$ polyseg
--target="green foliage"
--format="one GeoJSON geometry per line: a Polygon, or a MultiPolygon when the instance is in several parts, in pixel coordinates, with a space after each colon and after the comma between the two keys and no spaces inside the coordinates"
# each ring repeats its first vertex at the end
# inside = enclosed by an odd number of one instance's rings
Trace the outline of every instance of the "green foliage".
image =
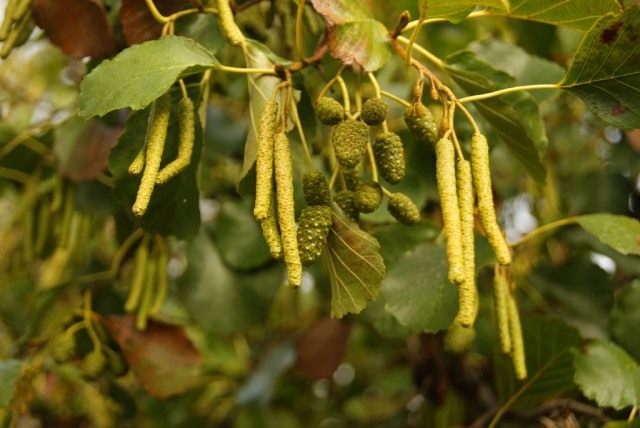
{"type": "Polygon", "coordinates": [[[589,344],[584,352],[575,351],[575,382],[587,397],[596,401],[599,405],[604,407],[608,406],[620,409],[630,406],[637,406],[640,400],[640,365],[622,349],[613,343],[604,341],[596,341],[589,344]]]}
{"type": "Polygon", "coordinates": [[[145,107],[169,89],[179,76],[186,74],[193,74],[218,64],[216,58],[205,48],[190,39],[177,36],[166,36],[157,40],[144,43],[126,50],[112,60],[107,60],[94,69],[88,78],[83,80],[80,95],[80,114],[86,118],[96,115],[103,115],[114,110],[127,107],[137,110],[145,107]]]}
{"type": "Polygon", "coordinates": [[[606,15],[595,24],[585,36],[577,50],[575,57],[561,84],[566,89],[583,99],[592,110],[602,119],[612,125],[627,129],[640,126],[639,102],[634,89],[638,86],[637,67],[640,54],[637,50],[637,35],[640,28],[640,6],[631,6],[619,16],[606,15]]]}
{"type": "Polygon", "coordinates": [[[385,275],[385,266],[382,258],[379,253],[380,246],[375,239],[360,229],[356,223],[346,217],[339,210],[333,210],[333,221],[328,239],[326,256],[332,292],[331,313],[333,317],[341,317],[347,313],[359,313],[369,302],[378,296],[380,284],[385,275]]]}
{"type": "Polygon", "coordinates": [[[637,428],[640,391],[640,281],[639,135],[640,50],[637,43],[640,9],[635,0],[352,0],[189,2],[178,0],[84,2],[65,0],[55,9],[45,0],[9,0],[1,26],[20,38],[0,40],[0,51],[11,54],[0,63],[0,328],[0,424],[13,425],[300,427],[600,426],[637,428]],[[175,161],[179,147],[178,102],[186,96],[194,102],[194,148],[188,166],[165,183],[147,179],[142,187],[152,190],[149,208],[138,218],[131,212],[142,182],[138,172],[158,167],[142,148],[150,138],[149,109],[159,97],[170,100],[171,113],[158,168],[175,161]],[[447,226],[467,231],[462,310],[458,310],[458,286],[449,282],[447,252],[461,241],[444,233],[443,207],[478,206],[478,190],[459,196],[465,164],[482,168],[482,204],[456,223],[446,214],[447,226]],[[267,136],[256,150],[259,119],[267,101],[274,107],[268,121],[279,142],[267,136]],[[495,274],[501,280],[512,311],[502,318],[494,300],[495,274]],[[490,162],[471,148],[472,135],[485,135],[491,147],[490,162]],[[450,172],[436,162],[435,142],[448,141],[450,172]],[[521,348],[500,344],[499,333],[507,331],[512,345],[522,339],[528,376],[522,380],[521,348]],[[271,161],[284,153],[292,160],[292,172],[274,174],[271,161]],[[499,267],[490,241],[506,236],[499,267]],[[219,9],[234,32],[219,29],[219,9]],[[438,181],[448,181],[454,191],[439,193],[438,181]],[[475,325],[461,330],[462,320],[474,318],[475,325]],[[34,23],[43,30],[29,37],[34,23]],[[292,271],[296,288],[287,286],[292,271]]]}

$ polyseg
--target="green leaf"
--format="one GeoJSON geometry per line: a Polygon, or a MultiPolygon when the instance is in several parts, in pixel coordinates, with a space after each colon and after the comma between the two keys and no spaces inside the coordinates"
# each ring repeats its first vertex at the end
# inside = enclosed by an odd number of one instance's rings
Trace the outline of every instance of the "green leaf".
{"type": "Polygon", "coordinates": [[[576,52],[574,60],[561,83],[562,87],[582,99],[593,112],[608,124],[627,129],[640,127],[640,49],[638,49],[640,29],[640,6],[631,6],[620,16],[605,16],[595,23],[582,40],[576,52]]]}
{"type": "Polygon", "coordinates": [[[426,16],[429,18],[443,18],[455,23],[460,21],[468,15],[479,5],[505,10],[505,2],[501,0],[427,0],[427,11],[426,16]]]}
{"type": "MultiPolygon", "coordinates": [[[[196,171],[202,145],[201,127],[196,114],[196,128],[194,149],[190,165],[182,172],[164,184],[155,186],[147,212],[139,221],[145,230],[164,235],[173,235],[180,239],[185,239],[196,235],[200,225],[199,196],[196,180],[196,171]]],[[[114,197],[128,215],[132,218],[131,208],[135,200],[140,181],[140,176],[131,176],[128,172],[128,167],[144,143],[147,127],[149,108],[132,114],[127,121],[125,130],[111,153],[109,160],[109,169],[114,179],[114,197]]],[[[175,158],[178,144],[178,131],[176,101],[171,116],[163,157],[163,165],[175,158]]]]}
{"type": "Polygon", "coordinates": [[[348,313],[359,313],[367,304],[378,296],[380,284],[385,274],[385,265],[379,252],[380,248],[378,241],[360,229],[357,224],[346,217],[338,208],[334,208],[332,216],[333,222],[328,238],[325,254],[326,264],[328,268],[332,291],[331,306],[331,317],[340,318],[348,313]]]}
{"type": "MultiPolygon", "coordinates": [[[[508,407],[521,407],[531,405],[544,399],[556,396],[573,388],[573,359],[570,351],[572,347],[580,345],[581,338],[578,332],[557,319],[541,317],[523,318],[523,334],[526,356],[526,361],[529,377],[523,382],[516,381],[512,369],[500,368],[496,370],[499,391],[504,400],[511,400],[508,407]]],[[[503,361],[511,365],[511,361],[505,357],[503,361]]]]}
{"type": "Polygon", "coordinates": [[[620,4],[615,0],[566,0],[560,1],[552,0],[474,0],[428,0],[427,17],[432,18],[443,18],[455,22],[462,20],[478,6],[483,6],[489,9],[491,15],[502,15],[518,19],[542,22],[559,26],[564,26],[580,30],[588,30],[598,18],[609,13],[621,13],[620,4]]]}
{"type": "MultiPolygon", "coordinates": [[[[476,102],[473,104],[492,126],[495,131],[507,145],[512,154],[521,162],[531,176],[540,183],[544,183],[546,172],[539,155],[546,149],[547,141],[544,125],[538,110],[538,106],[530,94],[523,92],[516,92],[476,102]]],[[[446,71],[463,90],[470,95],[485,93],[516,85],[515,79],[508,74],[494,68],[480,59],[470,51],[462,51],[447,57],[446,71]]]]}
{"type": "Polygon", "coordinates": [[[0,408],[7,407],[13,397],[16,385],[21,375],[24,363],[18,360],[12,359],[8,359],[0,361],[0,408]]]}
{"type": "Polygon", "coordinates": [[[213,228],[213,237],[225,262],[237,269],[244,270],[253,269],[262,266],[271,259],[268,247],[264,239],[259,225],[251,213],[252,205],[249,200],[242,202],[231,200],[224,200],[221,209],[215,220],[213,228]]]}
{"type": "Polygon", "coordinates": [[[576,29],[585,31],[589,29],[596,20],[609,13],[620,13],[621,9],[619,3],[615,0],[566,0],[562,1],[554,0],[510,0],[510,10],[507,16],[520,19],[537,21],[559,26],[565,26],[576,29]]]}
{"type": "Polygon", "coordinates": [[[624,216],[608,214],[593,214],[578,217],[576,220],[585,230],[606,244],[623,254],[633,254],[640,255],[640,222],[633,218],[624,216]]]}
{"type": "Polygon", "coordinates": [[[333,57],[340,60],[345,64],[361,68],[365,71],[374,71],[380,68],[386,63],[390,56],[389,37],[388,32],[384,25],[373,18],[369,9],[362,0],[311,0],[314,9],[325,18],[328,28],[328,44],[329,50],[333,57]]]}
{"type": "MultiPolygon", "coordinates": [[[[262,109],[265,103],[274,95],[276,86],[281,83],[280,79],[274,76],[265,75],[261,76],[249,75],[247,78],[249,97],[249,103],[250,125],[249,130],[244,148],[244,157],[239,186],[242,193],[249,193],[251,188],[255,186],[255,174],[249,174],[254,170],[254,166],[256,158],[256,144],[257,126],[262,109]]],[[[271,56],[272,52],[264,45],[254,42],[248,42],[245,51],[245,58],[247,67],[258,68],[270,68],[274,66],[271,56]]]]}
{"type": "Polygon", "coordinates": [[[640,360],[640,342],[637,337],[638,329],[640,325],[640,281],[634,281],[623,289],[616,297],[615,306],[611,312],[611,321],[610,325],[615,341],[623,347],[628,352],[637,359],[640,360]]]}
{"type": "Polygon", "coordinates": [[[179,77],[189,74],[197,73],[220,64],[208,50],[191,39],[178,36],[164,36],[159,39],[132,46],[124,50],[111,60],[105,60],[88,74],[82,81],[79,100],[80,106],[79,114],[86,118],[96,115],[101,115],[120,108],[142,109],[167,91],[179,77]]]}
{"type": "Polygon", "coordinates": [[[435,332],[447,328],[454,319],[457,309],[457,288],[448,282],[447,275],[447,263],[445,253],[442,247],[431,243],[422,243],[410,251],[406,252],[390,270],[382,285],[381,291],[382,297],[386,301],[385,309],[390,313],[403,325],[415,331],[435,332]]]}
{"type": "Polygon", "coordinates": [[[244,330],[264,318],[272,295],[283,282],[282,270],[277,265],[272,269],[261,270],[250,275],[236,275],[225,266],[218,250],[204,233],[200,233],[189,245],[187,251],[188,269],[180,279],[180,294],[184,303],[196,324],[209,333],[227,334],[244,330]]]}
{"type": "MultiPolygon", "coordinates": [[[[556,83],[563,77],[565,70],[556,63],[528,53],[520,47],[505,42],[499,39],[491,38],[471,43],[468,48],[481,60],[491,65],[495,68],[503,71],[514,77],[517,85],[524,85],[548,83],[556,83]]],[[[538,102],[560,92],[551,88],[550,90],[532,91],[531,96],[538,102]]]]}
{"type": "Polygon", "coordinates": [[[604,341],[595,341],[590,343],[584,353],[575,351],[574,362],[576,372],[574,380],[586,397],[595,400],[599,406],[620,409],[630,406],[637,406],[640,401],[640,366],[622,349],[613,343],[604,341]]]}

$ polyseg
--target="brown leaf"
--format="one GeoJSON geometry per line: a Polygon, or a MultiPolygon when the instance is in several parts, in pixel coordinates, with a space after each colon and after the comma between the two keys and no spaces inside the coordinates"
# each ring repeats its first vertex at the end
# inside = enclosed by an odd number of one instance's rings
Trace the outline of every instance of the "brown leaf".
{"type": "MultiPolygon", "coordinates": [[[[128,45],[132,45],[159,38],[161,34],[162,24],[157,22],[150,12],[146,4],[145,0],[122,0],[119,16],[120,21],[125,39],[128,45]]],[[[182,0],[155,0],[154,2],[160,13],[166,16],[174,13],[188,6],[189,2],[182,0]]]]}
{"type": "Polygon", "coordinates": [[[61,173],[71,180],[77,182],[90,181],[96,178],[106,167],[111,148],[115,145],[123,129],[120,127],[111,127],[98,120],[90,120],[86,125],[76,139],[70,152],[65,159],[60,159],[60,167],[61,173]]]}
{"type": "Polygon", "coordinates": [[[347,342],[351,328],[350,326],[338,320],[329,318],[324,318],[316,321],[299,337],[296,344],[298,357],[297,358],[296,367],[306,376],[312,379],[318,379],[330,377],[342,361],[345,355],[347,342]]]}
{"type": "Polygon", "coordinates": [[[105,9],[101,0],[32,0],[32,11],[35,22],[39,27],[43,28],[48,38],[66,54],[73,57],[83,57],[90,56],[95,58],[108,56],[115,50],[116,44],[112,30],[108,23],[105,9]]]}
{"type": "Polygon", "coordinates": [[[165,398],[182,393],[196,384],[201,371],[202,360],[201,356],[185,333],[183,328],[175,326],[151,321],[145,331],[138,331],[135,327],[134,315],[114,315],[105,317],[101,320],[104,326],[120,347],[129,365],[141,384],[149,394],[157,398],[165,398]]]}

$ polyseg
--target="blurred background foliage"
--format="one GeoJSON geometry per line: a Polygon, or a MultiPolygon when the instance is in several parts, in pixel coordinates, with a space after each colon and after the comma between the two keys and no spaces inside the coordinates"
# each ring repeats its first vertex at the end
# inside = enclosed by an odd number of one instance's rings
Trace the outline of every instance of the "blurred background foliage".
{"type": "MultiPolygon", "coordinates": [[[[530,376],[526,382],[516,382],[510,363],[499,353],[490,297],[492,255],[484,240],[478,244],[479,286],[482,301],[473,348],[459,355],[443,348],[444,330],[455,314],[455,290],[450,304],[413,286],[443,270],[433,149],[416,144],[401,123],[402,108],[391,103],[390,126],[402,134],[409,161],[406,181],[397,186],[421,206],[425,219],[413,228],[396,224],[383,209],[363,217],[363,228],[379,240],[387,271],[379,296],[360,314],[330,319],[330,285],[322,265],[306,270],[300,290],[285,288],[282,265],[272,260],[251,212],[252,200],[237,193],[249,120],[246,79],[230,74],[216,74],[207,105],[201,157],[197,172],[201,224],[191,240],[170,239],[170,290],[166,301],[145,332],[137,332],[130,317],[122,315],[133,252],[124,253],[123,273],[115,278],[84,283],[82,279],[109,268],[118,248],[135,226],[113,196],[106,161],[124,128],[128,112],[120,111],[86,122],[75,117],[79,81],[99,60],[66,56],[37,29],[28,42],[0,63],[0,406],[7,423],[17,410],[17,426],[279,427],[418,427],[485,426],[506,401],[510,408],[500,426],[639,426],[626,420],[631,407],[600,404],[584,397],[573,379],[585,338],[624,350],[637,371],[640,347],[636,334],[640,323],[640,258],[617,252],[575,225],[517,249],[515,265],[530,376]],[[98,331],[105,345],[122,354],[131,369],[124,374],[109,371],[91,382],[82,376],[78,363],[92,348],[86,332],[77,334],[77,355],[62,365],[52,360],[48,343],[80,315],[84,290],[91,290],[98,331]],[[68,190],[75,211],[88,217],[75,252],[60,263],[55,235],[46,236],[38,253],[25,248],[29,229],[54,184],[68,190]],[[404,310],[413,301],[439,305],[423,318],[404,310]]],[[[640,217],[640,132],[615,129],[599,121],[571,94],[553,91],[536,93],[550,142],[543,158],[548,173],[545,187],[535,183],[496,136],[489,133],[495,191],[508,240],[514,241],[543,224],[574,215],[605,212],[640,217]]],[[[461,22],[429,24],[418,40],[440,58],[467,47],[522,82],[559,80],[582,36],[579,31],[538,23],[492,17],[461,22]]],[[[269,1],[247,9],[237,16],[243,30],[284,58],[291,56],[291,24],[285,13],[296,13],[292,3],[277,0],[276,17],[268,27],[269,1]]],[[[323,147],[328,131],[314,122],[311,97],[339,66],[329,56],[317,67],[310,67],[296,76],[304,131],[318,152],[323,147]]],[[[238,53],[224,46],[214,20],[204,15],[181,20],[176,32],[198,40],[226,64],[239,63],[238,53]]],[[[407,99],[416,76],[395,58],[376,74],[383,88],[407,99]]],[[[370,1],[375,17],[392,29],[405,8],[417,17],[415,1],[370,1]]],[[[107,14],[119,50],[127,45],[125,31],[118,18],[119,0],[107,0],[107,14]]],[[[323,23],[310,12],[308,34],[320,34],[323,23]]],[[[625,382],[612,369],[611,382],[625,382]]],[[[307,37],[307,51],[313,51],[313,37],[307,37]]],[[[461,122],[460,136],[471,134],[461,122]]]]}

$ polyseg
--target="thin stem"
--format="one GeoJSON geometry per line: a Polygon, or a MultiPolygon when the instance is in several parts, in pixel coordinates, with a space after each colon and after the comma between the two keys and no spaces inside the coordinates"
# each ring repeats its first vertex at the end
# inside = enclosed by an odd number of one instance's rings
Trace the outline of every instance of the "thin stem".
{"type": "Polygon", "coordinates": [[[628,418],[628,422],[632,422],[636,417],[636,416],[638,413],[638,406],[634,406],[631,411],[628,418]]]}
{"type": "Polygon", "coordinates": [[[562,87],[558,84],[533,84],[531,85],[516,86],[482,94],[474,95],[461,98],[457,99],[459,103],[465,103],[478,101],[499,96],[510,93],[516,92],[533,90],[552,89],[559,89],[562,87]]]}
{"type": "MultiPolygon", "coordinates": [[[[481,10],[479,11],[475,11],[468,15],[465,19],[470,19],[474,18],[492,16],[497,16],[501,14],[491,13],[481,10]]],[[[432,18],[424,20],[423,26],[424,25],[435,23],[448,22],[447,18],[432,18]]],[[[417,19],[410,22],[404,27],[402,31],[405,32],[410,30],[418,26],[420,19],[417,19]]]]}
{"type": "MultiPolygon", "coordinates": [[[[430,61],[441,69],[445,69],[445,63],[439,58],[417,43],[413,43],[413,48],[424,56],[430,61]]],[[[409,44],[410,40],[403,36],[398,36],[397,40],[405,44],[409,44]]]]}
{"type": "Polygon", "coordinates": [[[511,247],[514,248],[523,244],[551,230],[567,225],[576,224],[578,220],[578,217],[569,217],[549,223],[538,228],[526,235],[521,238],[517,241],[511,244],[511,247]]]}
{"type": "Polygon", "coordinates": [[[391,99],[395,101],[405,107],[411,107],[411,104],[407,101],[399,97],[394,94],[387,91],[381,90],[380,94],[391,99]]]}
{"type": "Polygon", "coordinates": [[[413,46],[416,41],[418,35],[423,25],[425,20],[424,16],[421,16],[418,21],[418,23],[412,33],[406,48],[406,64],[408,67],[411,63],[412,54],[411,54],[413,46]]]}
{"type": "Polygon", "coordinates": [[[274,69],[266,68],[251,68],[235,67],[218,64],[213,68],[218,70],[232,73],[245,74],[260,74],[275,75],[277,74],[274,69]]]}
{"type": "Polygon", "coordinates": [[[299,60],[304,58],[303,45],[303,24],[304,12],[305,0],[298,0],[297,5],[297,9],[295,25],[295,42],[296,52],[299,60]]]}
{"type": "Polygon", "coordinates": [[[337,79],[341,74],[345,67],[345,65],[342,65],[337,71],[335,76],[326,83],[321,90],[317,97],[317,99],[321,98],[331,87],[336,81],[337,79]]]}
{"type": "Polygon", "coordinates": [[[156,21],[162,24],[166,24],[172,20],[168,17],[166,17],[160,13],[153,1],[154,0],[145,0],[147,6],[152,15],[156,21]]]}
{"type": "Polygon", "coordinates": [[[0,177],[2,177],[20,182],[20,183],[27,184],[31,180],[31,176],[20,171],[15,170],[3,167],[0,167],[0,177]]]}
{"type": "Polygon", "coordinates": [[[367,151],[371,169],[372,178],[373,182],[378,183],[379,181],[377,166],[375,161],[375,157],[373,151],[370,141],[367,145],[367,151]]]}
{"type": "Polygon", "coordinates": [[[480,133],[479,127],[478,127],[477,123],[466,107],[458,101],[456,99],[456,104],[459,109],[461,110],[468,120],[469,121],[473,128],[475,133],[480,133]]]}
{"type": "Polygon", "coordinates": [[[83,317],[87,333],[88,333],[95,349],[100,353],[101,347],[101,342],[93,326],[92,321],[92,306],[91,304],[92,294],[90,290],[85,290],[83,297],[83,317]]]}
{"type": "Polygon", "coordinates": [[[350,101],[348,91],[346,85],[343,78],[342,79],[341,75],[336,75],[336,79],[340,86],[343,98],[343,102],[345,111],[348,116],[350,115],[350,101]]]}
{"type": "Polygon", "coordinates": [[[296,103],[294,98],[292,96],[290,100],[291,109],[291,113],[292,119],[295,125],[298,132],[299,138],[301,142],[305,156],[305,157],[309,164],[312,164],[312,158],[306,139],[302,125],[300,120],[296,103]]]}
{"type": "Polygon", "coordinates": [[[188,98],[188,94],[186,86],[183,79],[179,79],[179,84],[182,94],[183,98],[188,98]]]}
{"type": "Polygon", "coordinates": [[[340,166],[338,165],[337,164],[330,178],[329,183],[329,189],[331,190],[334,186],[339,173],[340,173],[340,166]]]}

